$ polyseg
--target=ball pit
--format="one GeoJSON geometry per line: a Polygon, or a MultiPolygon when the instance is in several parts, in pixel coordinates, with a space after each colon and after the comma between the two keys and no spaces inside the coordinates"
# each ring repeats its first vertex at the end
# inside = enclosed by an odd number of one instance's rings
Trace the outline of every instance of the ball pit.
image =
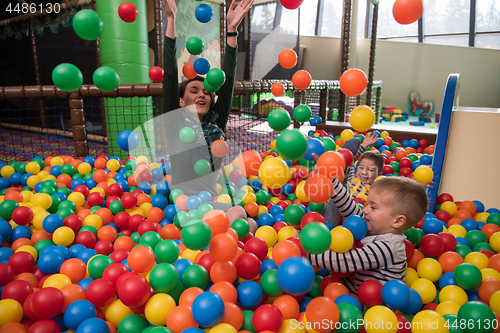
{"type": "MultiPolygon", "coordinates": [[[[366,233],[364,220],[351,217],[335,229],[319,215],[325,205],[304,186],[313,176],[314,160],[306,160],[308,138],[285,129],[269,152],[244,152],[232,166],[224,168],[217,199],[208,193],[191,196],[170,188],[170,164],[149,162],[142,156],[125,161],[105,156],[81,159],[57,156],[29,161],[21,170],[14,163],[0,167],[0,235],[3,245],[0,249],[0,313],[0,332],[29,322],[34,332],[62,331],[60,324],[76,332],[109,328],[123,332],[185,331],[200,332],[202,328],[223,333],[242,331],[271,332],[291,332],[294,320],[311,325],[326,318],[340,324],[358,320],[409,323],[438,322],[438,332],[444,331],[446,320],[484,321],[499,318],[500,286],[500,212],[475,200],[456,201],[450,194],[440,194],[437,211],[428,214],[418,225],[406,231],[408,265],[405,282],[393,281],[383,286],[377,281],[367,281],[360,286],[358,295],[351,295],[338,276],[314,268],[303,257],[308,253],[322,253],[331,247],[341,252],[350,250],[366,233]],[[225,213],[212,207],[211,201],[231,200],[230,194],[257,222],[256,227],[243,219],[231,221],[225,213]],[[290,150],[287,145],[299,139],[303,148],[290,150]],[[327,312],[316,311],[318,302],[327,312]],[[267,174],[267,166],[276,172],[267,174]]],[[[432,163],[432,151],[417,153],[409,149],[428,148],[428,144],[414,140],[399,144],[392,141],[388,133],[384,133],[372,149],[382,150],[394,176],[417,176],[414,171],[432,163]]],[[[333,138],[316,132],[313,149],[324,147],[321,154],[340,152],[333,138]]],[[[227,144],[221,141],[211,147],[222,157],[227,155],[227,144]]],[[[345,131],[344,139],[359,135],[352,131],[345,131]]],[[[380,332],[376,328],[365,325],[365,332],[380,332]]],[[[363,330],[358,324],[351,332],[363,330]]],[[[130,132],[124,136],[130,145],[130,132]]],[[[475,326],[469,332],[482,332],[475,326]]]]}

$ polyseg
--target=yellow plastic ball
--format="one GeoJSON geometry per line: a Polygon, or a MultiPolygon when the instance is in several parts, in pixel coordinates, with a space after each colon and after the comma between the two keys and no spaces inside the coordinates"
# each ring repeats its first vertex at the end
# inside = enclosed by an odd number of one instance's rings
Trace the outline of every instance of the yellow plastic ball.
{"type": "Polygon", "coordinates": [[[269,201],[276,205],[280,200],[280,199],[276,197],[273,197],[269,199],[269,201]]]}
{"type": "Polygon", "coordinates": [[[412,283],[416,281],[419,277],[419,276],[416,270],[410,267],[407,267],[405,273],[405,284],[409,287],[410,287],[412,283]]]}
{"type": "Polygon", "coordinates": [[[355,130],[359,132],[364,132],[371,128],[375,122],[375,114],[371,108],[365,105],[359,105],[354,108],[350,113],[349,120],[351,127],[355,130]]]}
{"type": "Polygon", "coordinates": [[[294,228],[290,226],[284,226],[286,227],[282,227],[278,232],[278,241],[285,240],[292,237],[297,236],[298,238],[298,231],[294,228]]]}
{"type": "Polygon", "coordinates": [[[250,182],[254,180],[259,180],[258,176],[250,176],[248,179],[249,183],[250,182]]]}
{"type": "Polygon", "coordinates": [[[380,134],[381,138],[384,138],[390,136],[390,134],[386,131],[382,131],[380,134]]]}
{"type": "Polygon", "coordinates": [[[114,172],[118,171],[118,170],[120,167],[121,166],[119,161],[115,159],[109,159],[106,163],[106,167],[109,171],[114,172]]]}
{"type": "Polygon", "coordinates": [[[415,180],[422,184],[427,184],[431,182],[434,176],[433,170],[428,166],[424,165],[420,165],[422,166],[417,167],[414,172],[414,176],[415,180]]]}
{"type": "Polygon", "coordinates": [[[43,180],[38,176],[36,175],[32,175],[34,176],[30,176],[27,181],[27,186],[33,189],[36,185],[37,184],[43,180]]]}
{"type": "Polygon", "coordinates": [[[364,328],[367,333],[396,333],[398,329],[397,324],[398,324],[398,320],[395,314],[392,310],[387,307],[381,305],[377,305],[372,307],[367,310],[364,316],[364,328]]]}
{"type": "Polygon", "coordinates": [[[231,165],[234,167],[232,168],[237,168],[238,160],[237,158],[235,159],[231,162],[231,165]]]}
{"type": "Polygon", "coordinates": [[[106,181],[107,184],[110,185],[117,183],[115,182],[117,181],[112,178],[107,178],[106,181]]]}
{"type": "Polygon", "coordinates": [[[227,204],[231,204],[231,197],[227,194],[222,194],[217,197],[217,202],[225,203],[227,204]]]}
{"type": "MultiPolygon", "coordinates": [[[[36,193],[30,198],[30,202],[36,207],[40,207],[45,210],[51,207],[52,203],[52,199],[50,195],[46,193],[36,193]]],[[[35,177],[37,176],[33,176],[31,177],[35,177]]]]}
{"type": "Polygon", "coordinates": [[[441,290],[439,294],[439,301],[442,302],[450,301],[455,303],[459,305],[460,306],[468,302],[468,296],[465,291],[461,288],[455,285],[448,285],[441,290]]]}
{"type": "Polygon", "coordinates": [[[278,332],[276,333],[305,333],[305,330],[303,325],[298,325],[298,323],[296,319],[287,319],[285,320],[284,320],[282,325],[278,332]]]}
{"type": "Polygon", "coordinates": [[[46,175],[42,177],[42,178],[43,183],[44,181],[49,180],[57,181],[56,177],[52,175],[48,174],[50,175],[46,175]]]}
{"type": "Polygon", "coordinates": [[[85,197],[82,193],[78,192],[73,192],[68,195],[67,200],[72,201],[78,207],[82,207],[85,202],[85,197]]]}
{"type": "Polygon", "coordinates": [[[278,236],[276,230],[270,226],[265,225],[258,228],[255,234],[255,236],[264,240],[269,248],[273,246],[277,241],[278,240],[278,236]]]}
{"type": "Polygon", "coordinates": [[[89,194],[94,192],[98,192],[99,193],[104,197],[106,194],[103,188],[99,187],[95,187],[89,191],[89,194]]]}
{"type": "Polygon", "coordinates": [[[31,174],[34,175],[38,174],[40,171],[40,166],[38,163],[34,162],[30,162],[26,164],[25,168],[26,172],[31,174]]]}
{"type": "Polygon", "coordinates": [[[120,322],[122,321],[122,319],[129,315],[133,314],[133,311],[128,307],[122,303],[120,299],[116,299],[107,307],[105,311],[104,310],[105,314],[106,321],[110,322],[113,326],[118,327],[120,322]]]}
{"type": "Polygon", "coordinates": [[[31,254],[35,260],[36,261],[38,257],[38,253],[36,249],[32,246],[28,245],[22,245],[15,251],[16,253],[19,252],[27,252],[31,254]]]}
{"type": "Polygon", "coordinates": [[[457,225],[453,225],[448,228],[448,232],[452,234],[456,237],[465,237],[467,231],[463,226],[456,224],[457,225]]]}
{"type": "Polygon", "coordinates": [[[500,252],[500,232],[497,232],[490,236],[490,237],[489,241],[490,245],[495,252],[498,253],[500,252]]]}
{"type": "Polygon", "coordinates": [[[195,259],[198,254],[200,251],[197,250],[185,249],[182,253],[180,257],[183,259],[187,259],[191,261],[191,262],[195,262],[195,259]]]}
{"type": "Polygon", "coordinates": [[[29,202],[29,199],[33,196],[33,192],[29,191],[21,191],[21,195],[23,196],[23,202],[29,202]]]}
{"type": "Polygon", "coordinates": [[[66,226],[64,226],[56,229],[53,234],[53,239],[52,239],[55,245],[59,245],[66,246],[70,245],[75,239],[75,232],[70,228],[66,226]]]}
{"type": "Polygon", "coordinates": [[[486,255],[480,252],[472,252],[468,254],[467,254],[464,260],[464,263],[468,263],[472,264],[477,267],[481,270],[488,267],[488,263],[489,259],[486,255]]]}
{"type": "Polygon", "coordinates": [[[220,195],[222,190],[222,185],[220,184],[216,184],[216,190],[218,195],[220,195]]]}
{"type": "Polygon", "coordinates": [[[345,143],[348,140],[354,138],[354,132],[350,129],[344,129],[341,133],[340,138],[341,136],[341,140],[345,143]]]}
{"type": "Polygon", "coordinates": [[[151,163],[148,167],[148,170],[151,171],[154,169],[159,168],[161,168],[160,164],[159,164],[155,162],[151,163]]]}
{"type": "Polygon", "coordinates": [[[39,172],[38,172],[37,176],[41,178],[42,179],[43,179],[48,176],[51,176],[49,172],[43,170],[39,172]]]}
{"type": "Polygon", "coordinates": [[[143,162],[147,163],[149,162],[147,157],[143,155],[141,155],[137,157],[136,160],[136,161],[138,164],[143,162]]]}
{"type": "Polygon", "coordinates": [[[477,214],[476,218],[474,219],[478,222],[482,222],[486,223],[486,221],[488,217],[491,214],[484,212],[477,214]]]}
{"type": "Polygon", "coordinates": [[[262,184],[270,188],[277,188],[281,187],[285,184],[290,180],[289,175],[289,168],[287,164],[282,160],[278,158],[274,158],[263,161],[259,168],[258,175],[260,180],[262,184]]]}
{"type": "Polygon", "coordinates": [[[50,161],[50,165],[51,167],[57,165],[62,166],[64,165],[64,161],[61,157],[57,156],[55,157],[53,157],[50,161]]]}
{"type": "Polygon", "coordinates": [[[83,162],[78,165],[77,170],[83,176],[92,172],[92,168],[90,164],[85,162],[83,162]]]}
{"type": "Polygon", "coordinates": [[[429,279],[430,281],[435,282],[439,280],[442,275],[443,272],[442,267],[439,262],[435,259],[431,258],[425,258],[421,260],[420,260],[417,266],[417,272],[420,277],[423,278],[429,279]]]}
{"type": "Polygon", "coordinates": [[[500,282],[500,272],[492,268],[483,268],[485,269],[481,269],[482,278],[482,282],[483,281],[487,279],[492,279],[499,280],[500,282]]]}
{"type": "Polygon", "coordinates": [[[147,212],[152,208],[153,208],[153,205],[151,203],[147,202],[140,204],[140,207],[147,216],[147,212]]]}
{"type": "Polygon", "coordinates": [[[457,315],[460,308],[460,307],[461,306],[456,303],[449,301],[444,301],[446,302],[442,302],[437,306],[435,311],[441,315],[443,316],[447,314],[453,314],[457,315]]]}
{"type": "Polygon", "coordinates": [[[175,300],[169,295],[164,293],[159,293],[152,296],[147,302],[144,309],[144,313],[146,318],[152,325],[157,326],[165,326],[167,318],[170,313],[176,306],[175,300]]]}
{"type": "Polygon", "coordinates": [[[258,205],[258,212],[256,218],[259,218],[261,214],[267,213],[269,212],[267,207],[263,205],[258,205]]]}
{"type": "Polygon", "coordinates": [[[226,323],[221,323],[217,324],[208,330],[208,333],[235,333],[239,332],[231,325],[226,323]]]}
{"type": "Polygon", "coordinates": [[[51,275],[45,280],[43,284],[43,288],[49,287],[53,287],[58,289],[60,290],[64,287],[68,285],[73,284],[72,283],[71,279],[67,276],[63,274],[55,274],[51,275]]]}
{"type": "Polygon", "coordinates": [[[437,291],[436,292],[436,287],[430,280],[423,278],[419,278],[411,284],[410,288],[413,289],[418,292],[422,299],[422,303],[425,304],[431,303],[436,297],[437,291]]]}
{"type": "Polygon", "coordinates": [[[2,177],[9,178],[12,174],[16,172],[15,168],[9,165],[6,165],[0,169],[0,174],[2,177]]]}
{"type": "Polygon", "coordinates": [[[256,202],[257,200],[256,195],[253,193],[247,192],[242,198],[242,202],[245,204],[252,202],[256,202]]]}
{"type": "Polygon", "coordinates": [[[234,169],[230,166],[224,166],[222,169],[222,174],[229,175],[234,169]]]}
{"type": "Polygon", "coordinates": [[[143,210],[139,207],[135,207],[127,211],[128,212],[130,216],[136,215],[140,215],[146,217],[146,215],[143,210]]]}
{"type": "Polygon", "coordinates": [[[306,182],[305,180],[301,180],[297,185],[295,192],[297,198],[303,202],[309,202],[309,200],[306,195],[304,188],[306,182]]]}
{"type": "Polygon", "coordinates": [[[448,333],[449,330],[446,319],[441,315],[435,311],[429,310],[424,310],[419,312],[412,318],[411,333],[427,333],[431,332],[436,333],[448,333]]]}
{"type": "Polygon", "coordinates": [[[452,218],[454,215],[454,214],[458,209],[455,203],[450,201],[446,201],[441,204],[441,208],[440,209],[448,212],[452,218]]]}
{"type": "Polygon", "coordinates": [[[23,317],[23,306],[18,301],[11,299],[2,299],[0,302],[0,313],[2,314],[0,317],[0,328],[10,323],[20,323],[23,317]]]}
{"type": "Polygon", "coordinates": [[[276,145],[276,140],[272,140],[270,144],[271,151],[272,150],[277,150],[276,145]]]}
{"type": "MultiPolygon", "coordinates": [[[[32,221],[33,222],[31,222],[36,229],[41,230],[43,229],[43,221],[46,216],[50,215],[50,213],[49,213],[44,210],[40,212],[39,212],[35,214],[35,212],[32,221]]],[[[36,206],[35,208],[37,208],[36,206]]]]}
{"type": "Polygon", "coordinates": [[[350,230],[346,228],[341,226],[337,226],[330,231],[332,238],[331,245],[331,249],[336,252],[340,253],[344,253],[350,250],[354,243],[354,238],[350,230]]]}
{"type": "Polygon", "coordinates": [[[246,191],[248,193],[254,193],[254,190],[248,185],[244,185],[240,190],[246,191]]]}
{"type": "Polygon", "coordinates": [[[492,310],[497,313],[500,313],[500,291],[497,291],[491,295],[489,302],[491,310],[492,310]]]}
{"type": "Polygon", "coordinates": [[[86,216],[82,223],[83,226],[91,226],[97,229],[97,230],[101,228],[103,223],[102,220],[102,219],[99,215],[95,214],[91,214],[87,216],[86,216]]]}

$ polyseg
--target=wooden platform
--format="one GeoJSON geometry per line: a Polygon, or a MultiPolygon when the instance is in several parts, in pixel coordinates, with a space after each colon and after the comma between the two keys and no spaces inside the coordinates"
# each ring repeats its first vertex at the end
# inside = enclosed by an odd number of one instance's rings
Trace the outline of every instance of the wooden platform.
{"type": "MultiPolygon", "coordinates": [[[[432,129],[424,127],[414,126],[395,126],[388,123],[384,123],[380,124],[376,124],[372,126],[371,130],[388,131],[392,139],[397,142],[401,142],[405,140],[417,139],[418,140],[424,139],[428,141],[429,145],[435,144],[438,130],[437,128],[432,129]]],[[[331,132],[338,136],[345,129],[353,129],[348,122],[326,121],[328,122],[316,125],[317,130],[323,130],[327,132],[331,132]]]]}

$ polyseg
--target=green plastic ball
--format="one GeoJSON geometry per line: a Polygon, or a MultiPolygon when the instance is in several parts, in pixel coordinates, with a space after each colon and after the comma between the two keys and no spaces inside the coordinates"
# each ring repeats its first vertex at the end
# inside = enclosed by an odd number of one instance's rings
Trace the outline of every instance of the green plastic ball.
{"type": "Polygon", "coordinates": [[[200,265],[196,264],[188,267],[184,270],[182,277],[182,282],[186,288],[195,287],[199,288],[204,289],[208,286],[209,280],[209,274],[205,267],[200,265]]]}
{"type": "Polygon", "coordinates": [[[321,213],[323,211],[325,204],[323,203],[319,203],[319,204],[311,202],[310,201],[308,207],[311,211],[321,213]]]}
{"type": "Polygon", "coordinates": [[[109,266],[114,263],[112,259],[110,257],[103,255],[98,255],[88,262],[88,265],[87,265],[90,277],[94,278],[92,279],[97,279],[102,278],[103,273],[105,269],[109,266]]]}
{"type": "Polygon", "coordinates": [[[94,71],[93,75],[93,79],[94,85],[98,88],[103,91],[111,91],[117,88],[120,82],[120,78],[117,72],[113,68],[106,66],[101,66],[94,71]]]}
{"type": "Polygon", "coordinates": [[[260,279],[260,284],[265,294],[271,297],[275,297],[279,296],[283,294],[283,291],[278,282],[277,275],[277,270],[275,269],[270,269],[263,273],[260,279]]]}
{"type": "Polygon", "coordinates": [[[491,214],[487,217],[486,222],[488,224],[495,224],[500,227],[500,214],[496,213],[492,213],[494,214],[491,214]]]}
{"type": "Polygon", "coordinates": [[[338,304],[339,316],[339,321],[340,325],[337,326],[341,327],[335,331],[341,333],[356,333],[362,328],[363,322],[363,317],[360,310],[354,305],[350,303],[345,302],[338,304]]]}
{"type": "Polygon", "coordinates": [[[300,224],[302,217],[305,215],[305,211],[301,206],[293,204],[287,207],[284,212],[284,216],[286,223],[287,223],[292,226],[296,226],[300,224]]]}
{"type": "Polygon", "coordinates": [[[202,250],[209,245],[212,235],[211,229],[207,223],[203,221],[199,221],[198,223],[191,224],[184,226],[181,232],[181,239],[187,248],[193,250],[202,250]]]}
{"type": "Polygon", "coordinates": [[[189,127],[184,127],[180,130],[179,135],[180,140],[186,143],[191,143],[195,138],[196,134],[193,128],[189,127]]]}
{"type": "Polygon", "coordinates": [[[472,251],[468,246],[464,245],[459,245],[455,248],[454,252],[458,253],[464,260],[465,258],[468,254],[472,252],[472,251]]]}
{"type": "Polygon", "coordinates": [[[482,276],[481,272],[479,268],[472,264],[466,263],[462,263],[457,266],[454,271],[453,274],[454,279],[459,287],[466,290],[471,290],[479,287],[482,281],[482,276]]]}
{"type": "Polygon", "coordinates": [[[149,245],[152,249],[156,249],[155,248],[160,241],[161,243],[161,236],[157,233],[159,232],[152,231],[148,231],[141,236],[140,243],[143,243],[149,245]]]}
{"type": "Polygon", "coordinates": [[[59,206],[59,210],[66,209],[70,209],[73,213],[73,215],[76,211],[76,207],[77,208],[75,203],[69,200],[65,200],[61,202],[59,206]]]}
{"type": "Polygon", "coordinates": [[[412,162],[414,162],[418,160],[418,156],[415,154],[412,153],[407,156],[412,162]]]}
{"type": "Polygon", "coordinates": [[[48,209],[48,212],[52,213],[56,213],[58,211],[59,207],[59,205],[62,201],[59,197],[55,195],[51,195],[52,200],[52,204],[51,205],[48,209]]]}
{"type": "Polygon", "coordinates": [[[483,242],[487,242],[487,238],[485,234],[478,230],[471,230],[465,235],[465,239],[469,242],[471,248],[472,248],[477,244],[483,242]]]}
{"type": "Polygon", "coordinates": [[[195,172],[200,176],[202,176],[207,175],[210,171],[211,169],[210,162],[204,159],[199,159],[201,160],[196,161],[194,167],[195,172]]]}
{"type": "Polygon", "coordinates": [[[81,227],[78,233],[80,233],[84,231],[88,231],[92,232],[97,238],[97,229],[94,227],[90,225],[86,225],[86,226],[81,227]]]}
{"type": "Polygon", "coordinates": [[[273,109],[268,116],[268,122],[270,127],[276,131],[282,131],[286,129],[290,124],[291,123],[291,119],[289,114],[286,110],[282,109],[273,109]]]}
{"type": "Polygon", "coordinates": [[[324,223],[314,222],[306,225],[302,230],[300,234],[300,242],[305,251],[309,253],[315,254],[319,254],[323,253],[328,250],[331,245],[332,240],[332,236],[329,230],[324,223]]]}
{"type": "Polygon", "coordinates": [[[169,196],[171,201],[174,202],[176,201],[174,200],[176,200],[178,196],[182,195],[185,193],[180,189],[175,189],[171,191],[169,196]]]}
{"type": "Polygon", "coordinates": [[[151,286],[156,292],[161,293],[168,293],[172,291],[175,287],[178,282],[179,278],[179,274],[177,270],[173,265],[169,263],[164,262],[158,264],[151,269],[149,276],[149,281],[151,286]]]}
{"type": "Polygon", "coordinates": [[[244,310],[242,311],[243,317],[243,323],[240,329],[240,331],[248,331],[252,333],[257,333],[253,325],[253,318],[254,312],[250,310],[244,310]]]}
{"type": "Polygon", "coordinates": [[[208,81],[208,85],[209,84],[214,87],[218,87],[222,86],[225,82],[226,78],[224,71],[218,68],[211,68],[206,75],[206,81],[208,81]]]}
{"type": "Polygon", "coordinates": [[[149,324],[147,320],[142,316],[138,314],[130,314],[122,319],[119,324],[118,328],[118,332],[123,333],[132,333],[141,332],[149,326],[149,324]]]}
{"type": "Polygon", "coordinates": [[[309,121],[312,115],[312,111],[308,105],[301,104],[296,107],[295,108],[293,112],[293,118],[299,122],[305,122],[309,121]]]}
{"type": "MultiPolygon", "coordinates": [[[[135,242],[133,243],[139,243],[140,241],[140,237],[141,237],[139,233],[137,231],[133,233],[130,235],[131,239],[135,242]]],[[[149,245],[143,244],[144,245],[148,246],[149,245]]]]}
{"type": "Polygon", "coordinates": [[[494,252],[495,252],[492,247],[491,247],[489,243],[485,242],[480,242],[476,244],[475,244],[472,250],[474,252],[479,252],[482,250],[488,250],[494,252]]]}
{"type": "Polygon", "coordinates": [[[83,9],[78,12],[74,15],[72,23],[75,33],[81,38],[85,40],[94,40],[100,37],[104,29],[104,25],[103,21],[98,13],[92,10],[88,9],[83,9]]]}
{"type": "Polygon", "coordinates": [[[196,37],[192,37],[188,39],[186,43],[186,48],[190,54],[194,55],[198,55],[202,53],[204,49],[204,44],[202,40],[200,38],[196,37]]]}
{"type": "Polygon", "coordinates": [[[288,195],[286,199],[291,201],[292,202],[293,202],[297,199],[299,198],[293,193],[289,195],[288,195]]]}
{"type": "Polygon", "coordinates": [[[113,201],[109,206],[109,209],[112,213],[114,215],[118,214],[119,212],[123,212],[127,209],[124,208],[119,200],[115,200],[117,201],[113,201]]]}
{"type": "Polygon", "coordinates": [[[41,249],[48,245],[55,245],[52,241],[45,239],[39,241],[34,244],[34,247],[38,253],[39,253],[41,249]]]}
{"type": "Polygon", "coordinates": [[[59,204],[59,210],[55,213],[58,215],[64,220],[67,217],[71,215],[74,215],[74,213],[71,209],[67,208],[65,208],[61,209],[59,204]]]}
{"type": "Polygon", "coordinates": [[[493,332],[498,323],[495,326],[496,318],[494,313],[490,307],[483,303],[478,301],[469,301],[461,306],[457,315],[459,326],[462,321],[468,324],[460,327],[461,331],[465,333],[489,333],[493,332]]]}
{"type": "Polygon", "coordinates": [[[76,172],[77,170],[72,166],[74,165],[68,164],[64,164],[61,168],[60,170],[61,174],[66,174],[70,176],[73,176],[76,172]]]}
{"type": "Polygon", "coordinates": [[[6,200],[0,203],[0,216],[7,220],[11,219],[12,218],[12,214],[15,209],[19,207],[19,205],[16,201],[12,200],[6,200]]]}
{"type": "Polygon", "coordinates": [[[250,231],[250,226],[248,222],[244,219],[240,218],[241,219],[237,219],[231,224],[231,228],[235,230],[237,232],[238,236],[238,238],[243,238],[248,235],[248,234],[250,231]]]}
{"type": "Polygon", "coordinates": [[[331,138],[327,136],[326,136],[318,138],[320,139],[320,140],[323,144],[325,148],[325,152],[328,151],[334,151],[336,150],[336,146],[335,141],[331,138]]]}
{"type": "Polygon", "coordinates": [[[321,282],[323,279],[324,278],[320,275],[316,274],[314,280],[313,285],[307,294],[313,298],[319,297],[323,296],[321,289],[321,282]]]}
{"type": "Polygon", "coordinates": [[[269,193],[265,190],[260,190],[255,193],[258,205],[259,204],[264,204],[268,201],[269,197],[269,193]]]}
{"type": "Polygon", "coordinates": [[[154,252],[156,260],[161,263],[168,263],[172,264],[178,259],[180,254],[180,250],[178,244],[173,241],[174,240],[169,239],[165,239],[158,243],[154,249],[154,252]]]}
{"type": "Polygon", "coordinates": [[[191,219],[188,213],[183,211],[181,211],[174,216],[174,222],[173,220],[174,225],[180,228],[184,227],[187,223],[187,222],[191,220],[191,219]]]}
{"type": "Polygon", "coordinates": [[[416,229],[417,228],[411,227],[403,232],[403,233],[410,242],[414,245],[416,244],[419,239],[419,235],[416,229]]]}
{"type": "Polygon", "coordinates": [[[388,164],[394,168],[392,169],[396,172],[399,172],[400,170],[400,166],[398,162],[392,162],[388,164]]]}
{"type": "Polygon", "coordinates": [[[39,189],[38,193],[45,193],[51,195],[52,195],[57,192],[56,191],[52,186],[41,185],[43,186],[39,189]]]}
{"type": "Polygon", "coordinates": [[[280,156],[287,160],[293,161],[301,159],[307,153],[308,143],[306,137],[297,129],[285,129],[278,137],[276,141],[276,147],[280,156]]]}
{"type": "Polygon", "coordinates": [[[62,63],[55,67],[52,73],[52,80],[54,84],[58,88],[64,91],[73,91],[78,89],[83,83],[83,76],[81,72],[75,65],[67,63],[62,63]]]}
{"type": "Polygon", "coordinates": [[[214,209],[213,206],[207,203],[204,203],[198,207],[198,218],[202,220],[206,213],[214,209]]]}

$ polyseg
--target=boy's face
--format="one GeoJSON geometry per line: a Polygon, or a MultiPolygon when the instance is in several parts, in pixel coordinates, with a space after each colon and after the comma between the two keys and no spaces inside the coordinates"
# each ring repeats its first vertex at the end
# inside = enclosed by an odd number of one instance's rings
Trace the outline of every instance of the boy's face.
{"type": "Polygon", "coordinates": [[[404,224],[405,220],[404,215],[394,215],[391,203],[394,199],[392,194],[385,192],[379,192],[375,189],[369,191],[367,205],[363,210],[367,224],[367,233],[370,235],[378,235],[388,233],[395,233],[396,230],[404,224]]]}
{"type": "Polygon", "coordinates": [[[378,169],[375,162],[373,160],[366,158],[365,158],[361,160],[360,161],[357,168],[356,177],[360,179],[363,183],[368,184],[372,184],[374,181],[379,175],[378,169]]]}

